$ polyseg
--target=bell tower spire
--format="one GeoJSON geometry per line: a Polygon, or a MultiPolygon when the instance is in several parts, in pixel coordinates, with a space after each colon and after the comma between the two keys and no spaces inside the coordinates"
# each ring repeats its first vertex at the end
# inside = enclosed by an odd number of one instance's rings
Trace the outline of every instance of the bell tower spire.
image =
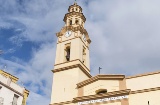
{"type": "Polygon", "coordinates": [[[85,24],[86,19],[82,12],[82,9],[75,1],[73,5],[69,6],[68,11],[65,15],[63,20],[65,23],[64,27],[56,34],[58,40],[57,41],[57,45],[55,63],[54,68],[55,69],[51,71],[54,73],[51,100],[51,105],[55,103],[65,102],[70,101],[75,97],[79,96],[80,91],[76,89],[77,85],[76,84],[82,81],[91,77],[90,72],[89,50],[89,46],[91,42],[87,31],[84,27],[84,22],[85,24]]]}

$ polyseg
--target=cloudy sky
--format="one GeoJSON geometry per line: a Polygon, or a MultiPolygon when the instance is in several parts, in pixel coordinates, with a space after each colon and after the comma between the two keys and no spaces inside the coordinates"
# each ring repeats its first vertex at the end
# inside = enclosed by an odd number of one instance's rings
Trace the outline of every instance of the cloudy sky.
{"type": "MultiPolygon", "coordinates": [[[[101,73],[106,74],[112,73],[113,74],[118,74],[133,75],[141,73],[150,72],[160,70],[160,1],[158,0],[78,0],[78,4],[83,8],[83,12],[87,19],[85,26],[87,30],[92,41],[90,48],[91,73],[93,76],[97,74],[99,65],[102,69],[101,73]]],[[[3,50],[3,54],[0,57],[0,69],[4,69],[6,64],[7,68],[4,70],[20,78],[19,84],[25,86],[30,92],[30,93],[27,105],[47,105],[50,103],[50,98],[52,82],[52,77],[53,73],[51,71],[54,67],[54,63],[56,47],[56,41],[57,39],[55,33],[59,32],[64,25],[63,18],[68,9],[71,4],[73,4],[74,0],[0,0],[0,50],[3,50]]]]}

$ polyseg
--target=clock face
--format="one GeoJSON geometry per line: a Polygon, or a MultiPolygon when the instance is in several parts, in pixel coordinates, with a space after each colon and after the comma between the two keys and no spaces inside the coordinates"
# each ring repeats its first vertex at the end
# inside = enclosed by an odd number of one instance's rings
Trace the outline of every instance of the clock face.
{"type": "Polygon", "coordinates": [[[82,37],[84,41],[86,41],[86,37],[83,33],[82,37]]]}
{"type": "Polygon", "coordinates": [[[65,36],[68,37],[70,36],[72,32],[70,31],[66,31],[65,36]]]}

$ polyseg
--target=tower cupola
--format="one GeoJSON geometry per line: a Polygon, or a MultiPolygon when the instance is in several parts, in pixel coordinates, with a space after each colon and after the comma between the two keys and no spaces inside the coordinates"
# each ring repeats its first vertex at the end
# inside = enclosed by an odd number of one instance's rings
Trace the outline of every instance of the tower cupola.
{"type": "Polygon", "coordinates": [[[69,12],[65,14],[64,19],[63,19],[66,24],[66,26],[76,26],[74,27],[80,26],[84,26],[84,22],[85,24],[86,19],[82,12],[82,8],[75,2],[73,5],[69,6],[68,11],[69,12]]]}

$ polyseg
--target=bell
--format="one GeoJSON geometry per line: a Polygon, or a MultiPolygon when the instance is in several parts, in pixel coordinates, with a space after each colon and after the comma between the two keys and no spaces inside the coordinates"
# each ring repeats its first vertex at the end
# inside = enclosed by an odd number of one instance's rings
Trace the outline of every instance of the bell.
{"type": "Polygon", "coordinates": [[[67,61],[69,61],[70,57],[70,55],[68,53],[66,56],[67,61]]]}

